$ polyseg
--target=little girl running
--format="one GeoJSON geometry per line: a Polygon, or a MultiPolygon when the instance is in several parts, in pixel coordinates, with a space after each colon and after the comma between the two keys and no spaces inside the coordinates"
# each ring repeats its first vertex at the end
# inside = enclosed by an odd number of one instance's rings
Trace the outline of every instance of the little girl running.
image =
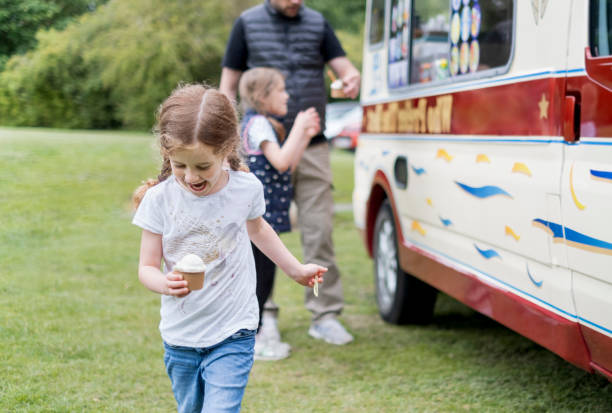
{"type": "MultiPolygon", "coordinates": [[[[320,132],[320,119],[315,109],[311,108],[299,113],[287,138],[281,148],[280,143],[285,139],[285,131],[281,123],[273,117],[286,116],[288,98],[282,73],[276,69],[260,67],[248,70],[241,75],[239,86],[240,98],[245,111],[241,127],[244,147],[248,155],[248,164],[250,169],[263,184],[266,207],[264,218],[278,234],[290,231],[289,207],[293,196],[290,173],[294,170],[311,138],[320,132]]],[[[260,322],[255,347],[255,360],[278,360],[289,356],[290,347],[287,343],[281,342],[275,320],[262,326],[263,308],[273,289],[276,266],[254,243],[253,246],[257,276],[257,296],[259,304],[260,322]]]]}
{"type": "Polygon", "coordinates": [[[254,338],[258,323],[258,305],[255,292],[256,276],[250,240],[299,284],[312,287],[327,269],[314,264],[301,264],[282,243],[276,233],[262,217],[266,209],[261,182],[252,174],[247,172],[238,153],[240,144],[236,111],[227,97],[216,90],[199,85],[188,85],[177,88],[161,105],[158,113],[156,130],[164,163],[157,181],[150,180],[136,191],[134,199],[139,205],[132,222],[142,228],[138,277],[148,289],[161,294],[161,321],[159,326],[165,349],[164,360],[179,412],[238,412],[253,362],[254,338]],[[173,267],[185,254],[196,254],[207,264],[204,286],[201,290],[190,291],[180,273],[173,272],[173,267]]]}

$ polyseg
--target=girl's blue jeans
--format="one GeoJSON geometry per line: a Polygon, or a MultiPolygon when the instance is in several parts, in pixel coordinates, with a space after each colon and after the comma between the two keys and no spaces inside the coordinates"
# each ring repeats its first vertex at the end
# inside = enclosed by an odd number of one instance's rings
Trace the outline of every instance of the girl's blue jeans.
{"type": "Polygon", "coordinates": [[[179,413],[222,412],[240,412],[241,403],[253,363],[255,331],[243,329],[234,334],[222,342],[211,347],[199,348],[175,346],[164,343],[165,352],[164,357],[167,373],[170,378],[179,413]]]}

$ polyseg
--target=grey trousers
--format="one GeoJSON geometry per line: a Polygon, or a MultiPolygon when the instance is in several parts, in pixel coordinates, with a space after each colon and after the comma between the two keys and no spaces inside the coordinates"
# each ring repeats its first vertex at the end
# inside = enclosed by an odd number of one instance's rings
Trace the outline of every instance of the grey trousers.
{"type": "Polygon", "coordinates": [[[312,312],[312,321],[317,321],[339,315],[343,308],[344,301],[340,275],[336,262],[332,238],[333,218],[332,175],[330,161],[329,147],[327,143],[321,143],[307,148],[304,154],[292,176],[294,188],[294,200],[297,207],[303,254],[303,262],[319,264],[328,268],[328,272],[324,274],[324,281],[319,290],[319,296],[315,298],[312,288],[305,288],[305,304],[307,309],[312,312]]]}

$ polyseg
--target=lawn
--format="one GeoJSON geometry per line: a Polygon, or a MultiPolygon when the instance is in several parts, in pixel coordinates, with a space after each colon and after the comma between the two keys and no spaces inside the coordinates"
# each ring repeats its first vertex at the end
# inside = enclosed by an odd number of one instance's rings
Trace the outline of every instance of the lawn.
{"type": "MultiPolygon", "coordinates": [[[[159,297],[145,289],[136,279],[139,229],[131,225],[130,195],[142,179],[157,175],[158,160],[151,136],[136,133],[66,131],[37,129],[0,129],[0,376],[0,412],[171,412],[175,405],[162,360],[162,348],[157,326],[159,319],[159,297]]],[[[603,412],[612,410],[612,386],[604,378],[584,372],[537,345],[446,296],[440,296],[432,325],[395,327],[381,322],[374,301],[372,264],[353,225],[351,212],[338,212],[333,229],[337,256],[342,273],[347,304],[342,319],[355,336],[355,342],[340,348],[308,338],[309,315],[302,305],[303,290],[280,274],[274,296],[281,309],[279,325],[284,338],[294,347],[291,357],[280,362],[255,362],[243,404],[243,412],[453,412],[457,411],[532,412],[603,412]]],[[[349,203],[352,180],[352,154],[345,152],[332,153],[337,202],[349,203]]],[[[282,238],[299,257],[299,235],[293,232],[282,238]]]]}

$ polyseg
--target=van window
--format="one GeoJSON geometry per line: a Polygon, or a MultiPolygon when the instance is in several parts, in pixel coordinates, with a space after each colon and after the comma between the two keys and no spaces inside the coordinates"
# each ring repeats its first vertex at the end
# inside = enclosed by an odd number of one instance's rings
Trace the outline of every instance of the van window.
{"type": "Polygon", "coordinates": [[[449,23],[450,17],[448,0],[414,0],[414,13],[412,35],[412,57],[410,83],[420,83],[443,79],[449,76],[448,65],[449,52],[450,48],[449,41],[449,23]]]}
{"type": "Polygon", "coordinates": [[[590,21],[589,40],[591,52],[593,56],[607,56],[611,54],[612,38],[612,0],[592,0],[590,3],[590,21]]]}
{"type": "Polygon", "coordinates": [[[410,0],[391,0],[390,26],[388,54],[388,64],[389,88],[395,88],[408,85],[409,36],[410,16],[410,0]]]}
{"type": "Polygon", "coordinates": [[[408,21],[402,21],[392,10],[389,50],[389,88],[406,85],[402,82],[403,76],[409,75],[410,84],[431,82],[464,75],[507,65],[511,54],[514,5],[514,0],[413,0],[411,10],[403,0],[392,0],[391,4],[406,12],[412,10],[410,38],[404,40],[404,28],[408,26],[408,21]],[[391,65],[410,60],[410,65],[401,68],[410,72],[398,74],[391,65]],[[408,56],[404,51],[403,46],[410,43],[408,56]],[[397,20],[393,26],[394,14],[397,20]]]}
{"type": "Polygon", "coordinates": [[[383,41],[384,31],[385,0],[372,0],[370,19],[369,42],[370,45],[381,43],[383,41]]]}

